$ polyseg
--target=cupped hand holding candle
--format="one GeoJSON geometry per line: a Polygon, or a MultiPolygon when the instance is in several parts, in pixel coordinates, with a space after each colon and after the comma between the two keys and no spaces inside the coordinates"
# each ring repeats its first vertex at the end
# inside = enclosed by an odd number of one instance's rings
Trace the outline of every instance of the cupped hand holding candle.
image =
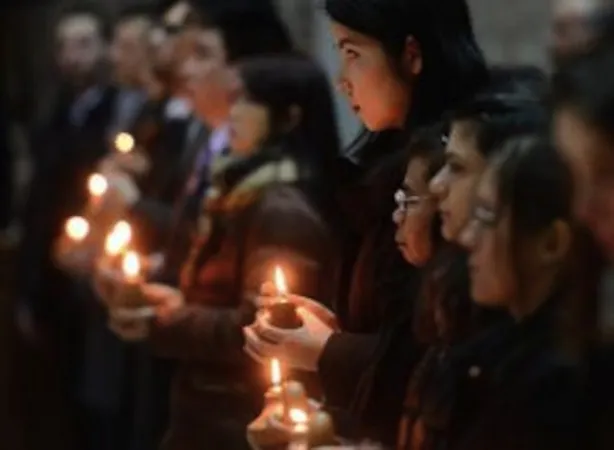
{"type": "Polygon", "coordinates": [[[95,291],[103,302],[108,305],[112,304],[117,292],[116,292],[121,283],[121,272],[120,272],[123,253],[125,252],[132,238],[132,230],[130,225],[125,221],[119,221],[108,234],[105,240],[104,251],[104,255],[99,259],[93,281],[95,291]]]}
{"type": "Polygon", "coordinates": [[[85,218],[78,216],[70,218],[66,221],[63,234],[56,244],[54,251],[55,260],[63,269],[73,273],[81,275],[87,272],[91,267],[91,258],[90,243],[91,228],[89,223],[85,218]]]}
{"type": "Polygon", "coordinates": [[[280,358],[287,366],[308,371],[316,371],[319,359],[328,340],[335,330],[329,326],[308,310],[299,307],[297,311],[302,321],[302,327],[294,330],[285,330],[271,325],[265,313],[259,313],[254,324],[244,328],[245,344],[245,351],[255,360],[264,364],[272,358],[280,358]]]}

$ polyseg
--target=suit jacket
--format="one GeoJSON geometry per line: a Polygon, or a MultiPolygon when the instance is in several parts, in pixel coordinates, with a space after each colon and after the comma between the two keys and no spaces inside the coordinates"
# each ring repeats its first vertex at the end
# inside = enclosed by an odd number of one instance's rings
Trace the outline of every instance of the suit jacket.
{"type": "Polygon", "coordinates": [[[87,178],[96,168],[99,161],[107,152],[108,144],[107,128],[111,120],[117,91],[109,86],[96,86],[79,98],[67,93],[60,95],[52,114],[33,139],[33,146],[37,155],[31,184],[23,218],[24,234],[20,251],[19,295],[36,314],[45,321],[71,317],[78,313],[79,306],[68,301],[71,283],[65,275],[54,266],[51,253],[54,242],[63,231],[63,224],[69,216],[80,214],[88,199],[87,178]]]}

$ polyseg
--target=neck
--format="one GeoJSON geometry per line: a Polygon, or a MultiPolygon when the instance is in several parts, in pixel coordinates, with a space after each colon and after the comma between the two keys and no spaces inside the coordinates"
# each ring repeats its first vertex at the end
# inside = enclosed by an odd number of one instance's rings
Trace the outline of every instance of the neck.
{"type": "Polygon", "coordinates": [[[537,310],[546,302],[548,301],[556,285],[556,274],[551,274],[542,277],[527,284],[527,289],[522,290],[521,293],[513,303],[509,306],[509,311],[516,321],[520,321],[527,317],[532,315],[537,310]]]}

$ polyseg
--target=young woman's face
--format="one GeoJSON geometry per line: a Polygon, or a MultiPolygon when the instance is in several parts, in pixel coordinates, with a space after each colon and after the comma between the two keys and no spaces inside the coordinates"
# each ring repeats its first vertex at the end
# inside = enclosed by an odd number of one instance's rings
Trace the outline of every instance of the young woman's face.
{"type": "Polygon", "coordinates": [[[237,154],[248,155],[258,150],[266,140],[270,131],[270,119],[268,109],[263,105],[249,99],[247,95],[241,94],[234,103],[230,112],[230,146],[233,152],[237,154]]]}
{"type": "Polygon", "coordinates": [[[410,88],[408,83],[402,80],[397,71],[395,71],[381,44],[376,40],[370,37],[352,30],[338,23],[333,21],[331,26],[333,35],[341,58],[341,66],[338,83],[341,91],[347,96],[352,108],[366,127],[372,131],[378,131],[403,127],[409,107],[410,88]]]}
{"type": "Polygon", "coordinates": [[[515,297],[517,285],[511,251],[509,227],[510,223],[509,214],[499,207],[496,192],[496,178],[494,169],[488,169],[478,182],[473,202],[471,217],[461,236],[461,243],[469,249],[470,253],[469,263],[471,280],[471,295],[475,302],[487,306],[500,306],[507,307],[509,300],[515,297]]]}
{"type": "Polygon", "coordinates": [[[447,241],[457,242],[461,232],[468,221],[470,215],[473,196],[477,182],[486,166],[486,161],[477,148],[475,125],[469,122],[461,121],[453,124],[446,149],[446,161],[443,167],[430,182],[430,191],[437,198],[439,210],[442,222],[442,234],[447,241]]]}
{"type": "Polygon", "coordinates": [[[432,256],[432,238],[431,234],[432,226],[437,210],[436,203],[430,194],[428,186],[428,161],[424,158],[415,157],[411,159],[408,165],[402,187],[394,196],[398,206],[393,215],[393,220],[397,227],[395,238],[397,244],[404,257],[410,264],[420,267],[427,263],[432,256]]]}
{"type": "Polygon", "coordinates": [[[572,108],[561,108],[554,115],[554,133],[557,146],[567,162],[574,177],[575,186],[574,201],[574,209],[577,217],[591,229],[610,258],[614,258],[614,141],[589,125],[572,108]]]}

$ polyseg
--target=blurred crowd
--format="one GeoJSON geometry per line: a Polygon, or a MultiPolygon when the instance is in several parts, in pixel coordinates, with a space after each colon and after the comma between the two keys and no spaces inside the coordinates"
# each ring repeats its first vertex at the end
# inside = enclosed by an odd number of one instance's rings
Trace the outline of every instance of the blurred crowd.
{"type": "MultiPolygon", "coordinates": [[[[6,238],[15,222],[21,231],[10,286],[17,341],[8,401],[18,419],[23,449],[104,450],[380,449],[421,450],[614,450],[614,220],[614,4],[607,0],[553,0],[551,74],[532,66],[488,66],[473,32],[470,10],[465,0],[325,0],[324,7],[341,68],[333,81],[311,56],[298,51],[272,0],[168,0],[130,5],[112,17],[93,3],[79,2],[61,9],[53,28],[55,68],[61,81],[49,113],[29,137],[32,175],[23,205],[11,206],[11,164],[0,164],[0,228],[6,238]],[[342,149],[333,101],[333,88],[344,94],[363,127],[354,142],[342,149]]],[[[8,130],[1,129],[0,156],[8,158],[8,130]]],[[[0,110],[0,126],[7,127],[9,114],[0,110]]]]}

